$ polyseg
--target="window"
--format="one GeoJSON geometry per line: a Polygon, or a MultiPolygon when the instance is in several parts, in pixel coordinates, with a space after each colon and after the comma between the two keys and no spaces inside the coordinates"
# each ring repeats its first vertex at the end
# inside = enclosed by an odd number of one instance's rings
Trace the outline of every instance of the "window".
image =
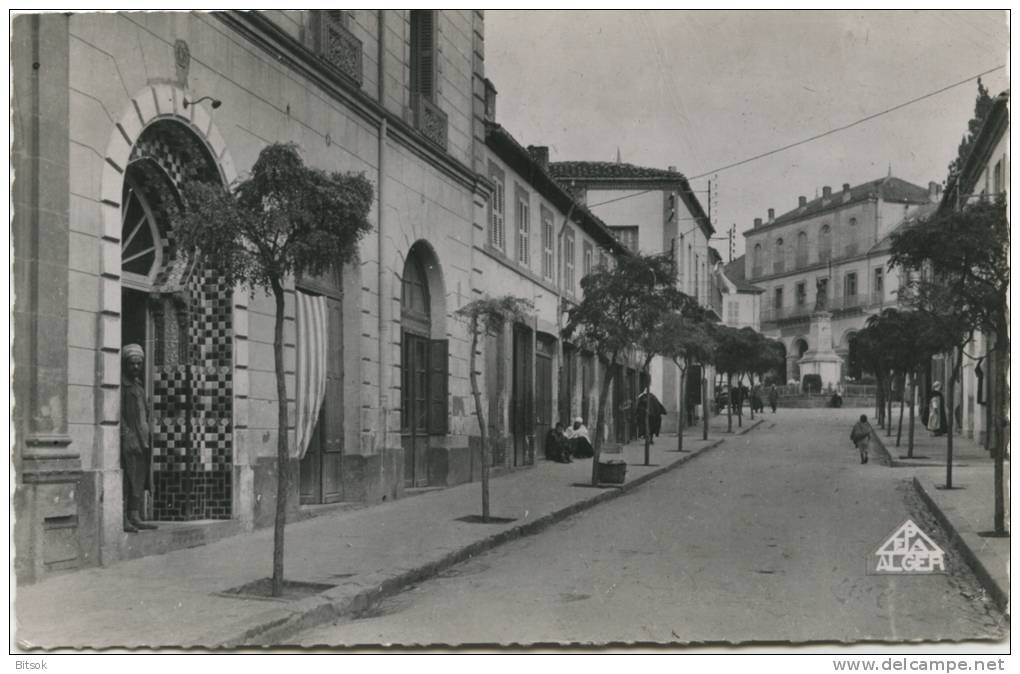
{"type": "Polygon", "coordinates": [[[782,309],[783,305],[783,287],[776,287],[774,290],[774,298],[773,307],[777,310],[782,309]]]}
{"type": "Polygon", "coordinates": [[[727,323],[730,325],[736,325],[739,320],[739,301],[732,299],[727,302],[727,323]]]}
{"type": "Polygon", "coordinates": [[[594,249],[592,244],[588,241],[583,241],[583,275],[586,276],[592,272],[594,264],[594,249]]]}
{"type": "Polygon", "coordinates": [[[829,224],[822,225],[819,235],[819,262],[827,262],[831,257],[831,230],[829,224]]]}
{"type": "Polygon", "coordinates": [[[828,298],[828,278],[822,278],[817,280],[816,285],[816,303],[818,297],[823,297],[828,298]]]}
{"type": "Polygon", "coordinates": [[[523,265],[528,266],[530,263],[530,199],[528,193],[518,188],[516,194],[516,206],[515,210],[517,229],[517,261],[523,265]]]}
{"type": "Polygon", "coordinates": [[[846,255],[851,256],[856,255],[858,251],[858,230],[856,218],[850,218],[847,230],[847,236],[846,255]]]}
{"type": "Polygon", "coordinates": [[[877,267],[874,271],[873,293],[875,301],[880,302],[884,299],[884,271],[882,267],[877,267]]]}
{"type": "Polygon", "coordinates": [[[434,100],[436,93],[436,20],[437,14],[436,10],[411,10],[410,15],[411,51],[410,57],[411,67],[411,89],[413,93],[429,100],[434,100]]]}
{"type": "Polygon", "coordinates": [[[553,268],[554,254],[554,235],[553,214],[546,207],[542,206],[540,210],[541,217],[542,237],[542,276],[548,279],[552,279],[554,272],[553,268]]]}
{"type": "Polygon", "coordinates": [[[800,231],[797,236],[796,247],[796,263],[797,267],[802,267],[807,265],[808,261],[808,244],[806,232],[800,231]]]}
{"type": "Polygon", "coordinates": [[[857,293],[857,276],[856,272],[849,272],[844,279],[844,296],[848,299],[852,299],[856,297],[857,293]]]}
{"type": "Polygon", "coordinates": [[[762,275],[762,247],[760,243],[754,246],[752,257],[752,277],[758,277],[762,275]]]}
{"type": "Polygon", "coordinates": [[[600,250],[599,255],[599,265],[603,270],[608,270],[610,265],[609,255],[604,251],[600,250]]]}
{"type": "Polygon", "coordinates": [[[564,278],[563,280],[566,291],[572,294],[575,292],[576,285],[575,274],[575,267],[574,232],[572,228],[567,227],[564,233],[563,240],[563,254],[564,278]]]}
{"type": "Polygon", "coordinates": [[[801,282],[796,285],[795,294],[795,302],[797,307],[802,307],[806,305],[806,282],[801,282]]]}
{"type": "Polygon", "coordinates": [[[780,273],[785,271],[785,263],[784,240],[780,238],[776,240],[775,247],[775,257],[773,264],[774,273],[780,273]]]}
{"type": "Polygon", "coordinates": [[[993,188],[994,192],[993,196],[998,197],[1004,194],[1005,190],[1004,169],[1004,164],[1005,158],[1001,159],[995,164],[994,169],[993,188]]]}
{"type": "Polygon", "coordinates": [[[638,245],[639,227],[612,227],[610,228],[621,243],[633,252],[638,252],[638,245]]]}
{"type": "Polygon", "coordinates": [[[494,184],[494,189],[489,202],[489,214],[490,244],[494,247],[504,251],[505,241],[505,176],[502,170],[490,161],[489,166],[489,176],[494,184]]]}
{"type": "Polygon", "coordinates": [[[699,283],[700,275],[699,271],[700,265],[700,256],[695,253],[694,260],[694,288],[693,297],[700,302],[699,287],[699,283]]]}

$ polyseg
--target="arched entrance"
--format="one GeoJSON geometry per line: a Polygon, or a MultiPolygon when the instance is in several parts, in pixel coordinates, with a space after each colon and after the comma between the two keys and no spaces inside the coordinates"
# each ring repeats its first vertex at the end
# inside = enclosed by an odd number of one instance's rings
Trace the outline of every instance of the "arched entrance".
{"type": "Polygon", "coordinates": [[[401,428],[404,455],[404,482],[406,487],[423,487],[429,485],[429,453],[431,436],[446,435],[448,427],[448,348],[443,321],[445,314],[445,296],[438,261],[432,249],[425,242],[417,242],[409,252],[402,272],[401,313],[401,428]]]}
{"type": "Polygon", "coordinates": [[[181,206],[180,188],[187,181],[219,182],[221,178],[214,159],[202,140],[183,124],[169,119],[159,119],[145,128],[132,148],[124,173],[121,197],[121,344],[140,343],[146,351],[146,386],[151,404],[151,518],[172,521],[231,518],[233,497],[232,388],[233,361],[232,291],[213,274],[195,267],[175,250],[171,214],[181,206]]]}

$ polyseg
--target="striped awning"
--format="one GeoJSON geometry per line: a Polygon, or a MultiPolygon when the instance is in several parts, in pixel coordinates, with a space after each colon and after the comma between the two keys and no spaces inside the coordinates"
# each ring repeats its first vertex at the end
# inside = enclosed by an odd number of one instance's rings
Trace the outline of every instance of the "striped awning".
{"type": "Polygon", "coordinates": [[[298,290],[296,294],[297,303],[296,322],[297,351],[296,394],[296,448],[298,457],[302,459],[307,449],[318,419],[326,388],[327,347],[328,341],[325,297],[298,290]]]}

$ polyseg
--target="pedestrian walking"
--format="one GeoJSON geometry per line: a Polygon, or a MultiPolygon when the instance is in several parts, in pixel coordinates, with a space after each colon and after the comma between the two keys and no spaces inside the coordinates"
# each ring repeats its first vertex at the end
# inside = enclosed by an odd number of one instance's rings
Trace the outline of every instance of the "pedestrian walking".
{"type": "Polygon", "coordinates": [[[768,398],[771,409],[773,413],[776,413],[778,402],[778,391],[774,383],[770,387],[768,394],[768,398]]]}
{"type": "Polygon", "coordinates": [[[867,416],[862,414],[859,420],[853,427],[850,434],[850,438],[860,453],[861,463],[865,465],[868,461],[868,455],[870,447],[870,440],[873,430],[867,420],[867,416]]]}
{"type": "Polygon", "coordinates": [[[945,434],[947,429],[945,413],[945,405],[940,382],[935,382],[932,388],[932,393],[929,399],[928,410],[928,416],[926,427],[933,435],[937,437],[945,434]]]}
{"type": "Polygon", "coordinates": [[[636,406],[636,420],[638,425],[640,438],[644,438],[645,434],[645,428],[646,412],[648,416],[648,427],[650,438],[650,443],[654,445],[654,438],[659,435],[661,428],[661,417],[668,412],[653,393],[647,388],[638,398],[636,406]]]}

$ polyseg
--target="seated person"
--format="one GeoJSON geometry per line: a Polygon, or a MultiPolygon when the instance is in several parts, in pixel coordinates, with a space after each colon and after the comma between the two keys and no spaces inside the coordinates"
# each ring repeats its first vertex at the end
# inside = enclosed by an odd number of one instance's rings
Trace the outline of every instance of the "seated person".
{"type": "Polygon", "coordinates": [[[546,435],[544,451],[546,459],[563,463],[567,463],[572,461],[570,457],[571,451],[570,443],[564,433],[564,426],[562,422],[557,422],[554,428],[550,429],[546,435]]]}
{"type": "Polygon", "coordinates": [[[567,429],[566,436],[569,441],[570,449],[572,457],[585,458],[594,457],[594,451],[592,446],[588,429],[585,426],[581,417],[576,417],[571,428],[567,429]]]}

